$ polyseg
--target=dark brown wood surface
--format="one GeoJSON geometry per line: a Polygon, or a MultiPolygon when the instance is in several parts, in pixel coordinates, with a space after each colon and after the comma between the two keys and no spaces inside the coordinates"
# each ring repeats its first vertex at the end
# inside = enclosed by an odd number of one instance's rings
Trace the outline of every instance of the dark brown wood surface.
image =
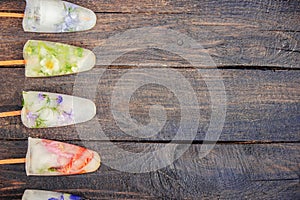
{"type": "MultiPolygon", "coordinates": [[[[92,30],[80,33],[52,34],[23,33],[22,19],[2,18],[0,24],[0,60],[22,59],[22,50],[26,40],[33,39],[55,41],[84,47],[93,50],[105,45],[110,50],[107,56],[97,60],[97,65],[93,70],[83,73],[84,80],[77,75],[39,79],[25,78],[23,68],[18,66],[0,68],[1,91],[0,98],[0,112],[21,109],[21,91],[26,90],[36,90],[62,93],[71,95],[84,88],[85,94],[77,95],[85,97],[96,88],[95,102],[97,107],[97,115],[92,121],[74,126],[46,129],[28,129],[23,126],[19,117],[0,118],[0,159],[25,157],[28,136],[58,140],[80,145],[96,150],[103,156],[103,164],[96,173],[66,177],[26,177],[23,165],[12,165],[0,166],[0,199],[20,199],[24,189],[42,189],[68,192],[80,195],[88,199],[298,199],[300,195],[300,144],[300,47],[300,2],[296,0],[284,1],[260,1],[256,0],[238,1],[228,0],[224,1],[170,0],[137,1],[71,0],[69,1],[91,9],[96,12],[98,20],[96,26],[92,30]],[[131,93],[131,83],[135,81],[135,77],[147,76],[147,70],[166,72],[162,68],[179,72],[190,84],[194,91],[178,91],[187,95],[195,94],[199,105],[181,105],[178,96],[167,88],[158,84],[148,84],[136,90],[129,103],[122,108],[123,113],[129,108],[131,117],[140,125],[146,125],[151,122],[150,109],[152,105],[161,105],[165,108],[166,121],[161,130],[149,138],[133,137],[122,130],[118,125],[112,113],[111,99],[115,90],[131,93]],[[198,129],[192,143],[185,153],[167,167],[147,173],[131,173],[114,169],[106,163],[118,156],[109,154],[111,143],[127,151],[133,152],[154,151],[163,147],[171,141],[173,145],[188,144],[190,137],[178,141],[172,141],[176,134],[181,124],[182,111],[186,109],[199,109],[198,129]],[[204,48],[196,52],[188,49],[186,53],[192,58],[199,55],[209,54],[216,65],[193,65],[179,55],[152,47],[143,37],[138,37],[135,42],[151,48],[130,47],[130,51],[116,59],[111,65],[107,66],[109,56],[119,53],[121,47],[131,46],[131,40],[125,40],[120,43],[107,43],[110,39],[127,31],[146,28],[144,27],[164,28],[183,34],[201,44],[204,48]],[[207,80],[214,81],[219,73],[223,81],[227,98],[225,123],[218,141],[206,141],[205,134],[208,128],[212,111],[208,88],[202,76],[198,72],[202,70],[209,70],[207,80]],[[211,152],[202,159],[200,150],[203,142],[217,143],[211,152]],[[122,76],[133,71],[134,77],[126,79],[123,87],[115,88],[122,76]],[[101,125],[101,134],[95,130],[94,123],[101,125]]],[[[17,0],[1,0],[0,11],[23,12],[25,7],[25,1],[17,0]]],[[[177,82],[167,74],[163,77],[165,82],[177,82]]],[[[185,122],[184,127],[190,127],[195,123],[191,120],[185,122]]],[[[217,92],[223,89],[216,87],[213,91],[217,92]]]]}

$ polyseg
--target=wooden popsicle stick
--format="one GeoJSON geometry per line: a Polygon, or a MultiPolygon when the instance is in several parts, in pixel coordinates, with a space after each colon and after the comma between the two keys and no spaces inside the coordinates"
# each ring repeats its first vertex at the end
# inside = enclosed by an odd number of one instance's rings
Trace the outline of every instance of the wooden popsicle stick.
{"type": "Polygon", "coordinates": [[[24,60],[10,60],[8,61],[0,61],[0,66],[8,66],[21,65],[25,65],[26,63],[26,61],[24,60]]]}
{"type": "Polygon", "coordinates": [[[4,12],[0,12],[0,17],[7,17],[20,18],[24,18],[24,14],[20,13],[14,13],[4,12]]]}
{"type": "Polygon", "coordinates": [[[0,113],[0,118],[13,116],[17,116],[21,115],[21,110],[17,111],[13,111],[5,112],[0,113]]]}
{"type": "Polygon", "coordinates": [[[26,162],[26,158],[18,158],[16,159],[6,159],[0,160],[0,165],[7,164],[16,164],[25,163],[26,162]]]}

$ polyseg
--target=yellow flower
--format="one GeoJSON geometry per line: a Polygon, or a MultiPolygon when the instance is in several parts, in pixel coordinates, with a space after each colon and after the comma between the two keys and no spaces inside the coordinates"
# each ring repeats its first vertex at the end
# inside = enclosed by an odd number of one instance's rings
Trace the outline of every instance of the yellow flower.
{"type": "Polygon", "coordinates": [[[42,67],[41,69],[44,73],[49,74],[53,74],[55,72],[59,71],[59,61],[53,56],[49,56],[51,57],[47,57],[41,60],[40,64],[42,67]]]}

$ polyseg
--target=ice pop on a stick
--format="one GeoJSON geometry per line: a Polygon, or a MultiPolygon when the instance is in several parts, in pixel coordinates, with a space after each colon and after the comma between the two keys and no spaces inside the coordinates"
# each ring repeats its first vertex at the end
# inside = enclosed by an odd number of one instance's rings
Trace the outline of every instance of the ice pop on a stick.
{"type": "Polygon", "coordinates": [[[4,117],[21,115],[22,122],[26,127],[31,128],[40,128],[57,127],[70,125],[85,122],[91,119],[95,116],[96,112],[96,107],[94,103],[90,100],[78,97],[73,96],[54,93],[31,91],[23,92],[23,107],[21,111],[15,111],[0,113],[0,117],[4,117]]]}
{"type": "Polygon", "coordinates": [[[82,200],[84,199],[79,196],[75,195],[66,193],[57,192],[41,190],[34,190],[26,189],[22,197],[22,200],[82,200]]]}
{"type": "Polygon", "coordinates": [[[83,48],[65,44],[35,40],[30,40],[24,45],[23,54],[25,62],[25,73],[26,77],[40,77],[55,76],[71,74],[85,71],[89,70],[94,67],[96,60],[95,54],[91,51],[83,48]]]}
{"type": "Polygon", "coordinates": [[[72,74],[87,71],[93,68],[96,62],[96,58],[95,54],[91,51],[83,48],[65,44],[45,41],[33,40],[28,40],[24,46],[23,50],[23,54],[24,60],[0,61],[0,66],[6,66],[25,65],[25,77],[45,77],[58,76],[72,74]]]}
{"type": "Polygon", "coordinates": [[[12,17],[23,18],[23,28],[25,32],[36,32],[53,33],[70,32],[83,31],[88,30],[94,27],[96,23],[96,16],[94,12],[88,9],[69,2],[58,0],[26,0],[26,5],[25,14],[16,13],[0,12],[0,17],[12,17]]]}
{"type": "Polygon", "coordinates": [[[34,138],[28,137],[28,148],[27,153],[25,159],[12,159],[0,160],[0,164],[12,164],[25,163],[25,167],[27,176],[50,176],[71,175],[87,173],[93,172],[97,170],[100,166],[100,162],[101,162],[99,154],[96,152],[79,146],[61,142],[51,140],[34,138]],[[13,161],[18,160],[15,162],[13,161]]]}

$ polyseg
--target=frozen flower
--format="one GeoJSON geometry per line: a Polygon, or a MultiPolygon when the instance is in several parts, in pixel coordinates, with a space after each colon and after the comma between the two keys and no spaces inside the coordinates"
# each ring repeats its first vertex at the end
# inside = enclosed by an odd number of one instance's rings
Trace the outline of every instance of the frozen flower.
{"type": "Polygon", "coordinates": [[[76,26],[77,21],[74,19],[72,19],[72,17],[68,15],[69,16],[66,16],[64,23],[63,22],[62,27],[63,31],[69,32],[67,31],[73,31],[73,29],[77,27],[76,26]]]}
{"type": "Polygon", "coordinates": [[[74,114],[72,110],[69,112],[64,111],[63,114],[66,118],[73,120],[74,116],[74,114]]]}
{"type": "Polygon", "coordinates": [[[72,110],[70,112],[64,111],[63,112],[59,117],[60,118],[58,118],[61,123],[68,123],[73,122],[74,118],[74,114],[72,110]]]}
{"type": "Polygon", "coordinates": [[[39,117],[37,115],[31,112],[28,112],[26,116],[28,123],[29,126],[31,127],[35,126],[36,122],[36,119],[39,117]]]}
{"type": "Polygon", "coordinates": [[[54,197],[47,199],[50,200],[82,200],[82,198],[78,196],[74,195],[70,194],[72,195],[66,195],[66,197],[65,199],[63,194],[60,194],[62,195],[58,198],[54,198],[54,197]]]}
{"type": "Polygon", "coordinates": [[[64,20],[61,27],[62,29],[62,31],[66,31],[66,32],[70,31],[74,31],[80,22],[78,18],[78,14],[76,8],[79,7],[73,4],[67,4],[65,10],[65,15],[64,20]]]}
{"type": "Polygon", "coordinates": [[[55,72],[59,71],[59,67],[60,69],[58,58],[57,60],[54,56],[51,56],[47,57],[41,60],[40,64],[42,67],[42,69],[41,69],[45,74],[49,74],[50,75],[54,73],[55,72]]]}
{"type": "Polygon", "coordinates": [[[48,126],[50,126],[56,123],[56,116],[55,118],[56,113],[50,108],[46,107],[47,108],[43,108],[39,113],[39,118],[43,120],[48,126]]]}
{"type": "Polygon", "coordinates": [[[28,120],[35,120],[38,116],[37,115],[32,113],[33,112],[28,112],[26,116],[28,120]]]}
{"type": "Polygon", "coordinates": [[[82,200],[82,198],[78,196],[74,195],[70,195],[69,199],[70,197],[70,200],[82,200]]]}
{"type": "Polygon", "coordinates": [[[39,100],[44,100],[46,97],[46,95],[42,93],[39,93],[38,96],[39,100]]]}
{"type": "Polygon", "coordinates": [[[54,198],[54,197],[47,199],[50,200],[64,200],[64,195],[62,194],[59,198],[54,198]]]}
{"type": "Polygon", "coordinates": [[[61,104],[63,101],[63,97],[60,95],[59,95],[56,100],[57,104],[61,104]]]}

